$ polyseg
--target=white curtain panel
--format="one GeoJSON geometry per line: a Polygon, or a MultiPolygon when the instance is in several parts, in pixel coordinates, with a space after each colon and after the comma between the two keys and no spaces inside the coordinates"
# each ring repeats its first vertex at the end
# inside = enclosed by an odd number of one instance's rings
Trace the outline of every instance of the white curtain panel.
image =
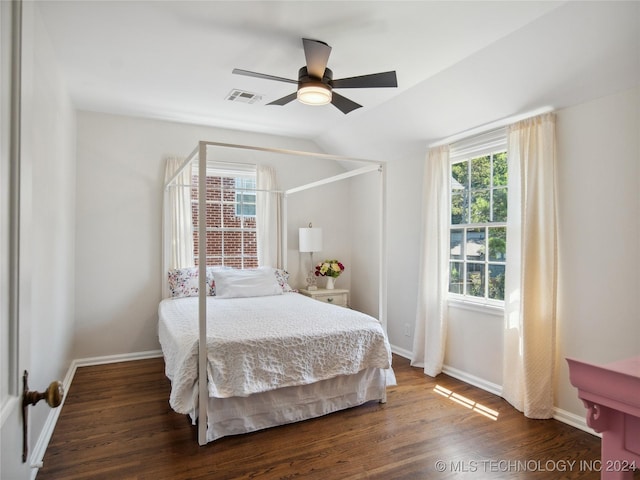
{"type": "MultiPolygon", "coordinates": [[[[194,267],[194,261],[193,228],[191,202],[191,169],[188,165],[168,188],[167,197],[167,225],[170,251],[168,269],[194,267]]],[[[170,156],[166,159],[165,176],[165,183],[169,181],[184,163],[184,159],[170,156]]]]}
{"type": "Polygon", "coordinates": [[[268,266],[282,268],[281,247],[281,213],[280,196],[277,192],[277,188],[275,170],[271,167],[260,164],[257,168],[257,194],[256,217],[258,262],[259,266],[268,266]]]}
{"type": "Polygon", "coordinates": [[[516,408],[530,418],[551,418],[553,411],[553,390],[556,337],[557,244],[555,114],[547,114],[510,125],[508,132],[509,177],[507,234],[508,244],[505,295],[505,318],[502,396],[516,408]]]}
{"type": "Polygon", "coordinates": [[[423,217],[421,237],[421,253],[419,269],[419,282],[417,315],[414,335],[413,354],[411,365],[423,368],[426,375],[435,376],[441,373],[444,358],[446,331],[449,251],[449,227],[450,223],[449,212],[449,147],[446,145],[430,149],[425,163],[423,189],[423,217]]]}

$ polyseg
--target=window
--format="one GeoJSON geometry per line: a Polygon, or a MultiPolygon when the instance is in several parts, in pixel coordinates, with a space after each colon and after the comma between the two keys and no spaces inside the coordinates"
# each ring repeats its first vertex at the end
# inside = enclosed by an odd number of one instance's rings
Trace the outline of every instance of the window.
{"type": "Polygon", "coordinates": [[[450,178],[450,210],[451,214],[450,231],[449,279],[449,294],[479,301],[504,302],[504,297],[507,241],[506,236],[507,206],[507,168],[506,137],[502,134],[490,141],[482,140],[471,148],[467,145],[459,146],[452,146],[450,178]]]}
{"type": "MultiPolygon", "coordinates": [[[[210,169],[207,174],[206,215],[207,247],[206,256],[208,265],[216,266],[220,265],[238,268],[254,268],[258,266],[256,216],[256,176],[255,169],[251,171],[239,171],[210,169]]],[[[192,175],[192,217],[194,237],[194,259],[197,266],[199,253],[198,244],[198,175],[192,175]]]]}
{"type": "Polygon", "coordinates": [[[235,177],[236,197],[236,215],[238,216],[255,217],[256,213],[256,176],[251,177],[235,177]]]}

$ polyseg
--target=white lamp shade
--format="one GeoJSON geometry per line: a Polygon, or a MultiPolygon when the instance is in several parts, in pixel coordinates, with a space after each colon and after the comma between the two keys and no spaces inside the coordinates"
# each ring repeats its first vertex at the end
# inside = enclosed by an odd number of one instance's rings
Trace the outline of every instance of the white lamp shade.
{"type": "Polygon", "coordinates": [[[299,252],[317,252],[322,251],[323,246],[322,243],[322,228],[310,228],[299,228],[299,252]]]}

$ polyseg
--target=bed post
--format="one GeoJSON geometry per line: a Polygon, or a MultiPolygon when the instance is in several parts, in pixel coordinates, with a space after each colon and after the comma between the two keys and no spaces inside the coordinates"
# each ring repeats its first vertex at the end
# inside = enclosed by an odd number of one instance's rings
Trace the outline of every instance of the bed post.
{"type": "MultiPolygon", "coordinates": [[[[379,319],[386,334],[387,331],[387,257],[386,234],[387,230],[386,225],[386,165],[382,163],[379,166],[380,177],[379,178],[380,185],[379,206],[379,243],[380,247],[379,274],[379,319]]],[[[384,392],[382,397],[379,402],[383,404],[387,403],[387,394],[386,389],[387,379],[387,375],[385,372],[384,388],[384,392]]]]}
{"type": "Polygon", "coordinates": [[[379,166],[380,177],[379,178],[380,184],[379,207],[379,243],[380,247],[379,266],[379,319],[386,334],[387,328],[387,256],[386,233],[387,229],[386,222],[386,165],[381,163],[379,166]]]}
{"type": "Polygon", "coordinates": [[[162,233],[162,256],[161,260],[162,272],[162,299],[169,297],[168,278],[168,253],[169,251],[168,246],[169,236],[167,232],[167,226],[168,196],[168,184],[166,184],[163,189],[163,202],[161,223],[162,233]]]}
{"type": "Polygon", "coordinates": [[[281,250],[280,254],[282,261],[281,267],[285,270],[289,269],[288,268],[288,241],[287,234],[288,212],[288,195],[285,193],[279,195],[281,203],[281,215],[282,219],[281,224],[281,239],[280,246],[281,250]]]}
{"type": "Polygon", "coordinates": [[[198,377],[198,442],[200,446],[206,445],[208,392],[207,383],[207,362],[206,299],[207,293],[206,288],[207,284],[206,273],[206,186],[207,158],[206,153],[207,147],[206,142],[199,142],[198,165],[198,266],[199,292],[199,322],[198,377]]]}

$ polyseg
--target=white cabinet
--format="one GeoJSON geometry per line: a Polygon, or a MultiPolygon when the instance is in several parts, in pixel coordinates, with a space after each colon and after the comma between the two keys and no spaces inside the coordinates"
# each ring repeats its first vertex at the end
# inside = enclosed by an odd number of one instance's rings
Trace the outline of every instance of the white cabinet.
{"type": "Polygon", "coordinates": [[[304,289],[300,289],[299,292],[304,295],[323,302],[346,307],[348,306],[348,300],[349,290],[345,289],[334,289],[330,290],[326,289],[308,290],[304,289]]]}

